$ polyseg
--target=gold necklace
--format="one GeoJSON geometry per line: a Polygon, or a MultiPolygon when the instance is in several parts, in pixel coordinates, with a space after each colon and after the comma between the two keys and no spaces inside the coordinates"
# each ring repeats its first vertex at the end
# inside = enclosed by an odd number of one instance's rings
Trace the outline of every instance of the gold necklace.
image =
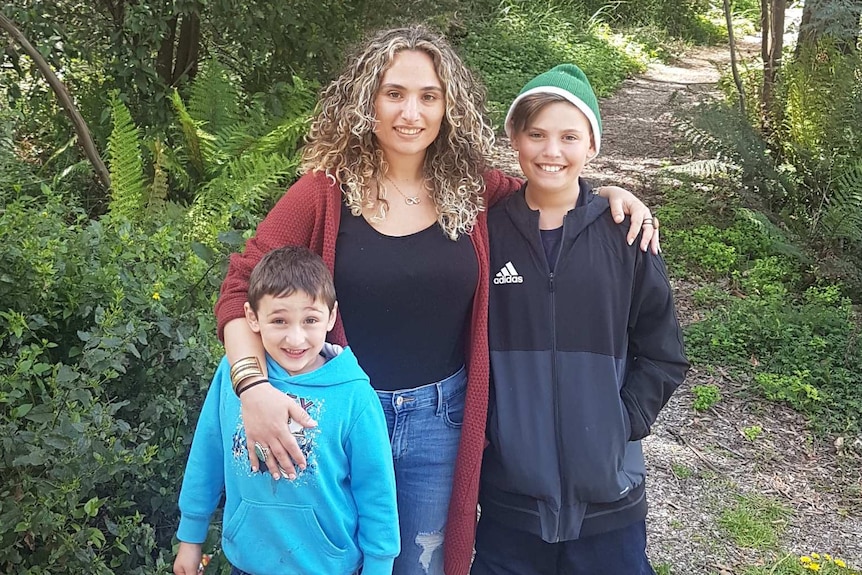
{"type": "Polygon", "coordinates": [[[408,196],[402,192],[396,183],[387,176],[384,176],[386,180],[390,182],[395,188],[398,193],[402,196],[407,206],[417,205],[421,203],[421,199],[418,195],[416,196],[408,196]]]}

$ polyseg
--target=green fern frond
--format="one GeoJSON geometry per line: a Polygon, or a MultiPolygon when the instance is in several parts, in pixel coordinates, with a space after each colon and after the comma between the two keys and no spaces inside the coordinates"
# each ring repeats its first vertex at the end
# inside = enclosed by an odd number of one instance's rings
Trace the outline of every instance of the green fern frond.
{"type": "Polygon", "coordinates": [[[155,140],[152,145],[153,159],[153,170],[154,172],[153,181],[149,189],[147,208],[148,212],[153,212],[164,203],[167,197],[168,189],[168,174],[166,170],[166,161],[165,147],[160,140],[155,140]]]}
{"type": "Polygon", "coordinates": [[[255,135],[250,131],[256,127],[245,123],[237,123],[220,130],[216,135],[215,144],[226,159],[240,156],[252,148],[255,142],[255,135]]]}
{"type": "Polygon", "coordinates": [[[294,177],[299,163],[298,156],[289,157],[278,154],[248,154],[242,157],[232,160],[220,176],[208,182],[198,193],[188,213],[187,220],[190,239],[209,244],[214,242],[218,232],[232,228],[231,224],[236,218],[245,226],[253,226],[263,210],[265,203],[270,203],[283,193],[284,187],[288,180],[294,177]]]}
{"type": "Polygon", "coordinates": [[[830,240],[847,240],[854,243],[862,242],[862,163],[859,163],[837,179],[829,197],[827,207],[819,222],[821,233],[830,240]]]}
{"type": "Polygon", "coordinates": [[[741,171],[736,164],[717,159],[709,160],[697,160],[681,165],[665,167],[666,172],[686,175],[699,178],[714,178],[718,176],[725,176],[736,175],[741,171]]]}
{"type": "Polygon", "coordinates": [[[188,105],[188,111],[192,118],[202,123],[208,132],[212,134],[217,134],[222,130],[237,123],[240,115],[240,94],[237,88],[238,80],[230,78],[228,72],[214,57],[204,62],[199,73],[192,83],[188,105]]]}
{"type": "Polygon", "coordinates": [[[310,114],[306,113],[305,114],[288,119],[277,126],[271,131],[257,140],[251,149],[252,152],[261,153],[273,153],[292,154],[300,147],[302,139],[307,132],[311,119],[310,114]]]}
{"type": "Polygon", "coordinates": [[[188,112],[178,92],[175,89],[171,96],[172,103],[177,114],[184,140],[187,157],[190,164],[201,178],[205,177],[210,171],[211,164],[210,160],[215,156],[215,137],[203,129],[203,121],[195,120],[188,112]]]}
{"type": "Polygon", "coordinates": [[[109,96],[113,126],[108,143],[108,161],[111,180],[111,197],[109,209],[134,221],[138,219],[145,204],[146,187],[141,156],[140,133],[138,128],[134,123],[128,109],[120,99],[117,91],[112,91],[109,96]]]}

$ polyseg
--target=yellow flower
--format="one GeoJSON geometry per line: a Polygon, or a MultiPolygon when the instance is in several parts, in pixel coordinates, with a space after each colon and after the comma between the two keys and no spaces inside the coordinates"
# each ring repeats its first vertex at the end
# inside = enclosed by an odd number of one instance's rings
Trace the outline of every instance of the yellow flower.
{"type": "Polygon", "coordinates": [[[158,291],[157,291],[153,293],[152,298],[152,299],[157,300],[157,301],[161,299],[158,291]]]}
{"type": "Polygon", "coordinates": [[[825,555],[824,553],[824,558],[828,561],[832,561],[832,556],[830,554],[826,553],[825,555]]]}
{"type": "Polygon", "coordinates": [[[800,562],[803,564],[810,564],[812,561],[811,557],[807,556],[804,556],[800,557],[800,562]]]}
{"type": "Polygon", "coordinates": [[[808,569],[815,572],[820,571],[821,567],[820,564],[816,563],[812,563],[808,565],[806,565],[806,569],[808,569]]]}
{"type": "Polygon", "coordinates": [[[811,553],[811,557],[814,559],[818,560],[820,559],[820,555],[817,553],[811,553]]]}
{"type": "Polygon", "coordinates": [[[834,561],[834,562],[837,566],[842,568],[846,568],[846,563],[842,559],[836,558],[834,561]]]}

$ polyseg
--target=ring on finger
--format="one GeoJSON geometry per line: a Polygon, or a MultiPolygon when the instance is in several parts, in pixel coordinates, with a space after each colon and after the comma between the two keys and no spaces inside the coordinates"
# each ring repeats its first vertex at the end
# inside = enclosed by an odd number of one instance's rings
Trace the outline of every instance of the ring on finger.
{"type": "Polygon", "coordinates": [[[653,218],[645,218],[642,222],[642,226],[646,226],[647,225],[653,226],[654,225],[654,221],[653,218]]]}
{"type": "Polygon", "coordinates": [[[259,460],[265,463],[268,457],[269,453],[269,448],[262,446],[259,442],[255,442],[254,445],[255,454],[259,460]]]}

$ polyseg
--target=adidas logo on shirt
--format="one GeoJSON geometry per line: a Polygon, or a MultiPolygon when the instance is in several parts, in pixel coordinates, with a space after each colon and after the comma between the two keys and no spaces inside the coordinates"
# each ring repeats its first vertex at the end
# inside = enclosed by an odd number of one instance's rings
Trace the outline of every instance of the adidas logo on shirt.
{"type": "Polygon", "coordinates": [[[511,261],[505,264],[493,279],[493,284],[504,284],[523,283],[523,277],[518,274],[511,261]]]}

